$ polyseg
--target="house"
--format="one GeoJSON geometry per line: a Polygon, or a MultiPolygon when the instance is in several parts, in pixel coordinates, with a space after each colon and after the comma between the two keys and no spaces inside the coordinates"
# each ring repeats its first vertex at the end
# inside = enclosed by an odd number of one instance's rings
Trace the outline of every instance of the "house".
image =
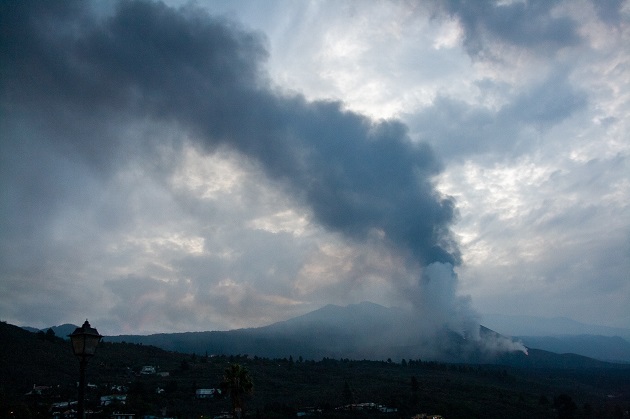
{"type": "Polygon", "coordinates": [[[77,417],[77,413],[75,409],[70,409],[62,412],[57,411],[53,412],[51,412],[51,416],[49,416],[53,419],[74,419],[77,417]]]}
{"type": "Polygon", "coordinates": [[[126,403],[127,395],[125,394],[114,394],[116,395],[111,395],[101,396],[100,401],[100,405],[103,406],[107,406],[113,403],[127,404],[126,403]]]}
{"type": "Polygon", "coordinates": [[[72,406],[75,406],[79,403],[76,401],[69,401],[71,402],[65,401],[67,402],[60,402],[52,403],[52,404],[50,408],[51,411],[55,410],[59,410],[64,408],[68,408],[72,406]]]}
{"type": "Polygon", "coordinates": [[[313,407],[306,407],[297,411],[296,415],[297,417],[312,416],[321,415],[322,411],[323,410],[313,407]]]}
{"type": "Polygon", "coordinates": [[[73,408],[77,406],[77,401],[71,401],[69,402],[61,402],[53,403],[50,408],[50,414],[52,419],[57,419],[76,418],[76,412],[73,408]]]}
{"type": "Polygon", "coordinates": [[[153,366],[143,366],[140,372],[140,374],[147,375],[151,375],[156,374],[156,368],[153,366]]]}
{"type": "Polygon", "coordinates": [[[221,392],[221,390],[219,389],[212,388],[208,389],[197,389],[196,392],[196,398],[198,399],[202,399],[213,398],[217,396],[220,396],[221,392]]]}
{"type": "Polygon", "coordinates": [[[384,413],[397,413],[398,409],[394,407],[390,407],[379,405],[378,408],[379,412],[384,413]]]}
{"type": "Polygon", "coordinates": [[[34,384],[32,390],[25,394],[26,395],[42,395],[50,392],[51,388],[50,386],[38,386],[34,384]]]}
{"type": "Polygon", "coordinates": [[[358,403],[350,404],[338,407],[334,410],[343,411],[377,411],[381,413],[397,413],[398,409],[393,407],[389,407],[371,402],[367,402],[365,403],[358,403]]]}

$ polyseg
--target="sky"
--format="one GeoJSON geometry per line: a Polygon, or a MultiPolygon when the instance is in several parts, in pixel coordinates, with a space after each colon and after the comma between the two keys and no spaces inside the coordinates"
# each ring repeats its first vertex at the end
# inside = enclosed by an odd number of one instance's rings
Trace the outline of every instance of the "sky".
{"type": "Polygon", "coordinates": [[[466,331],[485,313],[571,318],[585,323],[630,328],[630,1],[570,0],[480,1],[214,1],[203,2],[1,2],[0,13],[0,320],[19,325],[41,327],[88,320],[103,334],[220,330],[267,325],[332,304],[344,305],[366,301],[414,310],[419,321],[466,331]]]}

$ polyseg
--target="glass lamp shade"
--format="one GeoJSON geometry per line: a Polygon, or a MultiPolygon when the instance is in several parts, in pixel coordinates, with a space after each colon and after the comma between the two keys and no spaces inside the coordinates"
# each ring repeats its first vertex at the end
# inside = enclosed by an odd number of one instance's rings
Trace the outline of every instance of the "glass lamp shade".
{"type": "Polygon", "coordinates": [[[95,354],[96,348],[102,337],[95,328],[92,328],[87,320],[86,320],[82,327],[78,328],[69,336],[72,344],[74,355],[81,357],[87,356],[91,356],[95,354]]]}

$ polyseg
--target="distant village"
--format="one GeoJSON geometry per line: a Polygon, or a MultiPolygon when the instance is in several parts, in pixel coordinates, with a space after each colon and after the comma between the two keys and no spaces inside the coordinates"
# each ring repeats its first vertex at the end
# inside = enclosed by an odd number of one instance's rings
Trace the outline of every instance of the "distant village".
{"type": "MultiPolygon", "coordinates": [[[[138,417],[132,413],[126,413],[124,408],[127,402],[129,387],[125,385],[113,384],[106,387],[107,394],[100,396],[100,407],[115,406],[120,409],[110,415],[107,419],[177,419],[177,416],[169,416],[165,410],[161,416],[151,415],[145,415],[138,417]]],[[[398,412],[397,408],[371,402],[345,404],[334,409],[338,412],[373,412],[381,414],[394,414],[398,412]]],[[[77,419],[77,400],[57,402],[50,403],[50,419],[77,419]]],[[[33,387],[25,396],[53,399],[56,398],[56,387],[41,385],[33,385],[33,387]]],[[[194,394],[195,400],[221,398],[221,388],[196,388],[194,394]]],[[[137,377],[152,376],[169,377],[169,372],[160,371],[156,366],[146,365],[141,368],[139,372],[131,373],[137,377]]],[[[312,407],[300,408],[295,417],[302,417],[323,416],[324,412],[320,408],[312,407]]],[[[410,419],[445,419],[441,416],[423,413],[415,415],[410,419]]],[[[234,416],[229,412],[222,412],[207,418],[220,419],[230,419],[234,416]]],[[[86,410],[86,417],[103,417],[103,410],[86,410]]],[[[96,384],[86,383],[87,389],[93,391],[100,390],[96,384]]],[[[166,390],[158,386],[152,390],[158,395],[163,394],[166,390]]]]}
{"type": "MultiPolygon", "coordinates": [[[[129,387],[124,385],[115,384],[107,386],[107,395],[100,396],[100,407],[104,407],[114,405],[121,407],[121,411],[112,413],[109,419],[138,419],[134,413],[124,413],[124,407],[127,403],[129,387]]],[[[50,419],[75,419],[77,415],[76,407],[79,401],[73,400],[74,401],[56,402],[51,403],[50,408],[50,419]]],[[[33,385],[32,390],[25,394],[29,396],[55,398],[55,392],[56,388],[51,386],[33,385]]],[[[198,388],[195,391],[195,399],[209,399],[221,396],[221,390],[217,388],[198,388]]],[[[170,373],[159,371],[157,367],[148,365],[142,367],[139,372],[135,373],[136,376],[150,376],[154,375],[162,377],[169,377],[170,373]]],[[[176,419],[176,417],[165,414],[161,416],[149,415],[142,416],[141,419],[176,419]]],[[[101,417],[102,412],[98,411],[86,411],[86,417],[94,416],[101,417]]],[[[213,416],[215,419],[226,418],[232,418],[231,414],[224,412],[219,415],[213,416]]],[[[86,383],[87,390],[97,390],[98,386],[96,384],[86,383]]],[[[164,393],[166,389],[159,387],[155,387],[154,392],[159,395],[164,393]]]]}

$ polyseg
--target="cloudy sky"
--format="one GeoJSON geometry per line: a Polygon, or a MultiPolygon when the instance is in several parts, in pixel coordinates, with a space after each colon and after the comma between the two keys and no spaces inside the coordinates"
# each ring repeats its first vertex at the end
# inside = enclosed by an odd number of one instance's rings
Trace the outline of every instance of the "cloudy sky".
{"type": "Polygon", "coordinates": [[[369,301],[417,310],[418,317],[456,326],[480,313],[569,317],[582,322],[628,328],[630,322],[630,1],[602,1],[306,1],[267,1],[149,2],[0,2],[0,319],[15,324],[42,327],[69,322],[79,324],[87,317],[104,334],[225,329],[265,325],[325,306],[369,301]]]}

